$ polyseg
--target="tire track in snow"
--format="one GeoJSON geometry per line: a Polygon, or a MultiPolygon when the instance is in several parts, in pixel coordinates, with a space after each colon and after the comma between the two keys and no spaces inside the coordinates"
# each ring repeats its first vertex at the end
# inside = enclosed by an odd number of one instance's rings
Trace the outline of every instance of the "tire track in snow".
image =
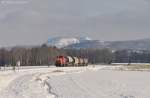
{"type": "Polygon", "coordinates": [[[50,94],[54,95],[54,98],[58,98],[58,95],[56,93],[52,92],[52,88],[50,84],[48,83],[48,79],[51,79],[50,78],[49,76],[47,80],[44,81],[48,88],[48,90],[50,94]]]}
{"type": "Polygon", "coordinates": [[[85,67],[83,68],[59,68],[46,71],[36,71],[30,72],[30,70],[27,74],[27,72],[22,75],[18,77],[9,84],[8,87],[1,92],[0,93],[0,98],[58,98],[58,95],[52,91],[52,86],[49,81],[50,79],[51,78],[47,76],[60,75],[76,73],[80,73],[85,71],[89,69],[90,70],[93,68],[89,68],[85,67]]]}
{"type": "Polygon", "coordinates": [[[39,74],[36,78],[35,80],[41,84],[47,92],[47,97],[45,98],[58,98],[58,95],[56,93],[52,92],[52,87],[49,83],[48,80],[51,78],[48,76],[45,75],[47,74],[39,74]]]}
{"type": "Polygon", "coordinates": [[[82,69],[70,70],[65,70],[61,69],[57,70],[53,70],[52,72],[46,73],[41,73],[36,75],[34,79],[36,81],[42,85],[47,93],[47,97],[45,98],[58,98],[58,95],[54,92],[52,91],[52,87],[49,82],[50,78],[50,76],[57,75],[62,75],[66,74],[79,73],[83,72],[87,70],[87,68],[85,69],[86,68],[82,69]]]}
{"type": "Polygon", "coordinates": [[[0,95],[0,98],[39,98],[43,97],[44,98],[45,94],[43,89],[42,91],[42,87],[41,89],[40,85],[36,84],[36,82],[31,80],[33,79],[32,78],[35,76],[32,74],[26,74],[28,75],[24,75],[17,78],[10,83],[6,89],[5,89],[1,92],[0,93],[1,97],[0,95]]]}

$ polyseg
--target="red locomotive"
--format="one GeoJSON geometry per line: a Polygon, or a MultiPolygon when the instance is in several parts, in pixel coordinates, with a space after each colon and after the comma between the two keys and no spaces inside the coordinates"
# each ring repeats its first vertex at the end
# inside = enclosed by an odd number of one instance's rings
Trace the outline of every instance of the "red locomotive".
{"type": "Polygon", "coordinates": [[[87,66],[88,64],[88,59],[86,58],[82,58],[67,56],[57,56],[56,59],[55,65],[58,67],[63,67],[76,66],[87,66]]]}

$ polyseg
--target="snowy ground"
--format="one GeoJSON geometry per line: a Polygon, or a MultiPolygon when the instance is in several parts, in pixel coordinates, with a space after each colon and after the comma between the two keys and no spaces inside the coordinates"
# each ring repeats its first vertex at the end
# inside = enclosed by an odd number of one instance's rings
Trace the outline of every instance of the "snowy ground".
{"type": "Polygon", "coordinates": [[[121,66],[106,66],[102,65],[104,66],[94,67],[93,66],[87,67],[76,67],[58,68],[52,67],[54,68],[50,68],[44,67],[46,68],[26,69],[22,69],[18,71],[14,72],[9,70],[10,71],[0,71],[0,98],[150,98],[150,93],[149,95],[150,87],[149,85],[150,81],[150,72],[142,71],[124,71],[114,70],[121,66]]]}

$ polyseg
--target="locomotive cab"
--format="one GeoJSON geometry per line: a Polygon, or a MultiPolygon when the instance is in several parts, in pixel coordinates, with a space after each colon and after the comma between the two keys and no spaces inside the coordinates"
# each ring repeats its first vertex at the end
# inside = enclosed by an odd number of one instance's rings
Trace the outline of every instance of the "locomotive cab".
{"type": "Polygon", "coordinates": [[[55,65],[58,67],[62,67],[65,66],[65,57],[63,56],[57,56],[56,59],[55,65]]]}

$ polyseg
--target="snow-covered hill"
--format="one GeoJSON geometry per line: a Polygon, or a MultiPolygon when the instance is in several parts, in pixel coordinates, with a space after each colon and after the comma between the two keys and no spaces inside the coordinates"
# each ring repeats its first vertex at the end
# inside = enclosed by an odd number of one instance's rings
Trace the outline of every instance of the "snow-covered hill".
{"type": "Polygon", "coordinates": [[[49,40],[45,43],[49,46],[55,46],[59,48],[72,48],[76,49],[91,48],[97,49],[108,48],[117,50],[126,49],[141,50],[149,50],[150,48],[150,39],[145,39],[135,40],[119,41],[108,41],[92,40],[91,38],[87,37],[55,37],[57,38],[53,38],[47,39],[49,40]]]}
{"type": "Polygon", "coordinates": [[[49,46],[55,46],[59,48],[67,47],[67,46],[80,43],[83,42],[91,40],[89,37],[56,37],[54,38],[49,38],[47,42],[45,43],[49,46]]]}
{"type": "Polygon", "coordinates": [[[138,50],[149,50],[150,48],[150,39],[138,39],[140,40],[135,40],[119,41],[108,41],[92,40],[82,42],[67,46],[66,48],[73,48],[77,49],[84,48],[92,48],[96,49],[107,48],[115,50],[129,49],[138,50]]]}

